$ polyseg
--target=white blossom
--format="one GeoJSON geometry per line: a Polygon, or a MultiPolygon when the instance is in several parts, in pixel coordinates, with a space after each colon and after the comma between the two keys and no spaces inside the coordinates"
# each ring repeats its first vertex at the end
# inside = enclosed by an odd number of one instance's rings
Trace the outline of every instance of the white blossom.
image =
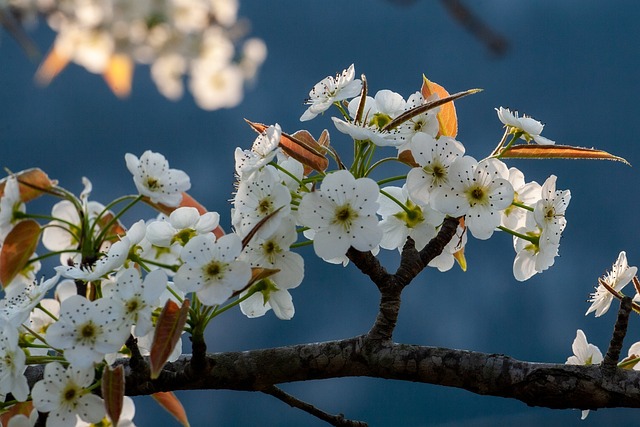
{"type": "Polygon", "coordinates": [[[298,208],[299,221],[304,225],[314,230],[314,249],[317,255],[326,260],[343,257],[351,246],[360,251],[369,251],[377,247],[382,238],[382,230],[379,226],[376,212],[379,206],[378,202],[379,188],[375,181],[368,178],[355,179],[349,171],[341,170],[332,173],[324,178],[321,189],[305,194],[298,208]]]}
{"type": "Polygon", "coordinates": [[[355,96],[360,93],[362,86],[361,80],[355,78],[355,69],[353,64],[334,77],[328,76],[313,87],[309,93],[309,97],[306,103],[310,105],[303,115],[301,116],[300,121],[306,121],[314,118],[328,109],[334,102],[338,102],[355,96]]]}
{"type": "Polygon", "coordinates": [[[98,423],[106,415],[103,400],[88,389],[92,384],[94,379],[94,368],[80,369],[73,365],[65,369],[59,362],[50,362],[45,367],[43,379],[37,382],[32,391],[33,404],[39,412],[48,412],[46,427],[67,427],[75,424],[76,416],[79,416],[82,420],[92,423],[98,423]]]}
{"type": "Polygon", "coordinates": [[[126,163],[128,170],[132,173],[135,185],[140,194],[148,196],[153,203],[161,203],[168,206],[178,206],[182,198],[182,193],[188,190],[191,185],[188,175],[183,171],[169,168],[169,163],[162,154],[157,153],[147,150],[142,155],[139,160],[135,155],[128,153],[125,156],[126,163]]]}

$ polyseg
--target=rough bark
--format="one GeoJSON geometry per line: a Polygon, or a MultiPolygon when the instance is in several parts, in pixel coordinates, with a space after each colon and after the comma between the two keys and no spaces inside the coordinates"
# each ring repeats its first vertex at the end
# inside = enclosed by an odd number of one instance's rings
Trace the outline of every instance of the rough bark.
{"type": "MultiPolygon", "coordinates": [[[[145,395],[161,391],[209,389],[225,389],[255,391],[267,390],[272,385],[298,381],[361,376],[409,381],[461,388],[474,393],[517,399],[529,405],[558,409],[567,408],[594,409],[612,407],[640,407],[640,375],[637,371],[617,369],[610,373],[598,366],[586,366],[525,362],[503,355],[434,347],[400,344],[382,344],[365,336],[343,340],[247,351],[207,354],[207,363],[212,368],[197,375],[188,375],[191,355],[184,355],[176,362],[167,364],[158,380],[150,380],[146,374],[142,375],[131,369],[129,359],[120,360],[126,369],[126,395],[145,395]]],[[[41,367],[29,367],[28,375],[31,385],[42,376],[41,367]]]]}

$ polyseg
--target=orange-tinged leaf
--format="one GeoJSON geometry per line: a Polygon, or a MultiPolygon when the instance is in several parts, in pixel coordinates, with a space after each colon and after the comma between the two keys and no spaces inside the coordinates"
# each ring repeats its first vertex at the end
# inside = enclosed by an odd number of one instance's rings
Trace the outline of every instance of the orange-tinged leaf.
{"type": "Polygon", "coordinates": [[[189,300],[185,299],[181,306],[170,300],[168,300],[158,318],[150,353],[150,357],[151,379],[157,378],[182,334],[189,312],[189,300]]]}
{"type": "MultiPolygon", "coordinates": [[[[305,130],[301,130],[291,135],[281,132],[280,146],[286,154],[301,162],[306,167],[322,172],[328,167],[328,160],[325,154],[327,150],[326,145],[322,145],[313,138],[309,132],[305,130]]],[[[266,125],[249,121],[245,119],[247,122],[256,132],[261,133],[268,128],[266,125]]],[[[329,144],[328,132],[323,140],[323,144],[329,144]]]]}
{"type": "Polygon", "coordinates": [[[113,426],[117,426],[122,411],[125,389],[125,378],[123,365],[119,365],[113,370],[110,366],[106,366],[103,371],[101,386],[102,397],[103,397],[107,414],[111,420],[113,426]]]}
{"type": "Polygon", "coordinates": [[[464,248],[463,246],[460,250],[456,251],[453,255],[455,260],[456,260],[462,271],[466,272],[467,268],[467,264],[466,259],[464,252],[464,248]]]}
{"type": "Polygon", "coordinates": [[[524,144],[512,146],[503,151],[499,155],[500,158],[519,158],[523,159],[530,158],[550,158],[573,159],[593,159],[618,161],[630,165],[625,159],[611,154],[605,151],[589,148],[558,145],[551,145],[524,144]]]}
{"type": "Polygon", "coordinates": [[[10,419],[17,415],[25,415],[28,419],[33,409],[33,405],[32,401],[26,401],[17,403],[11,406],[4,412],[0,415],[0,424],[3,426],[8,426],[10,419]]]}
{"type": "Polygon", "coordinates": [[[4,288],[24,269],[29,259],[35,251],[39,240],[41,228],[39,224],[33,220],[23,220],[14,226],[6,237],[0,253],[0,282],[4,288]]]}
{"type": "Polygon", "coordinates": [[[186,427],[190,426],[186,413],[183,406],[179,400],[173,392],[159,392],[151,395],[156,401],[179,422],[186,427]]]}
{"type": "Polygon", "coordinates": [[[134,66],[133,62],[129,56],[121,54],[114,54],[110,59],[103,73],[103,77],[111,90],[117,97],[122,98],[129,96],[131,90],[134,66]]]}
{"type": "MultiPolygon", "coordinates": [[[[38,197],[57,184],[57,180],[51,180],[40,168],[32,168],[13,174],[18,180],[21,201],[25,203],[38,197]]],[[[0,196],[4,194],[4,190],[8,177],[1,179],[0,182],[0,196]]]]}
{"type": "Polygon", "coordinates": [[[44,86],[48,85],[68,64],[71,59],[65,55],[58,49],[54,45],[36,72],[35,78],[36,82],[44,86]]]}
{"type": "MultiPolygon", "coordinates": [[[[197,209],[200,215],[208,212],[206,208],[191,196],[184,191],[182,194],[182,199],[179,206],[173,207],[167,206],[159,203],[155,203],[151,202],[149,198],[145,196],[143,199],[143,201],[153,207],[160,212],[166,215],[170,215],[174,210],[180,207],[193,207],[197,209]]],[[[219,225],[213,232],[217,239],[225,235],[224,231],[219,225]]]]}
{"type": "MultiPolygon", "coordinates": [[[[458,128],[456,111],[454,103],[450,102],[442,106],[437,116],[440,128],[439,135],[454,137],[457,135],[458,128]]],[[[438,84],[429,80],[424,74],[423,76],[423,82],[421,90],[422,95],[426,99],[433,94],[437,94],[439,98],[446,98],[450,96],[447,90],[438,84]]]]}

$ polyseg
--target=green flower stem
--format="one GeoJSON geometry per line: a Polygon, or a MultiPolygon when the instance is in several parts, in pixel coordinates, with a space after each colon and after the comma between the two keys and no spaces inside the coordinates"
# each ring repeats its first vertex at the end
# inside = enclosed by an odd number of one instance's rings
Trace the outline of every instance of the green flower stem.
{"type": "Polygon", "coordinates": [[[65,189],[61,187],[54,187],[55,191],[57,191],[62,194],[57,194],[54,192],[49,193],[65,199],[69,201],[73,204],[75,208],[78,212],[82,211],[82,202],[72,193],[65,189]]]}
{"type": "Polygon", "coordinates": [[[49,311],[40,303],[38,303],[36,307],[41,310],[47,315],[55,321],[59,320],[58,319],[58,317],[57,317],[49,311]]]}
{"type": "Polygon", "coordinates": [[[79,253],[79,251],[77,250],[67,249],[69,250],[65,250],[49,252],[45,254],[28,260],[27,265],[36,262],[49,258],[53,256],[60,255],[66,253],[79,253]]]}
{"type": "Polygon", "coordinates": [[[212,319],[217,316],[238,305],[242,302],[246,300],[254,294],[256,293],[258,288],[254,286],[252,286],[249,291],[245,295],[230,303],[221,308],[216,307],[213,311],[210,316],[207,320],[207,323],[212,319]]]}
{"type": "Polygon", "coordinates": [[[408,175],[403,175],[399,176],[396,176],[387,178],[377,181],[377,184],[380,186],[388,183],[393,182],[400,180],[406,180],[407,176],[408,175]]]}
{"type": "Polygon", "coordinates": [[[291,246],[290,244],[290,249],[293,249],[311,245],[313,244],[313,242],[312,240],[308,240],[306,241],[294,243],[291,246]]]}
{"type": "Polygon", "coordinates": [[[65,223],[69,225],[69,229],[59,224],[54,224],[50,223],[43,226],[42,228],[43,230],[47,228],[59,228],[71,234],[73,240],[77,242],[81,241],[80,240],[80,236],[76,232],[79,231],[78,226],[69,222],[60,220],[56,218],[56,219],[53,220],[59,221],[65,223]]]}
{"type": "Polygon", "coordinates": [[[145,265],[146,271],[150,271],[146,265],[147,264],[166,269],[171,271],[175,273],[179,268],[179,266],[175,265],[171,265],[158,262],[148,259],[144,259],[137,256],[130,256],[130,259],[135,262],[140,264],[141,265],[145,265]]]}
{"type": "Polygon", "coordinates": [[[380,192],[382,194],[394,202],[400,207],[408,214],[406,215],[410,215],[412,214],[411,210],[404,205],[404,204],[394,197],[392,196],[387,192],[381,189],[380,192]]]}
{"type": "Polygon", "coordinates": [[[177,301],[181,304],[184,302],[184,298],[179,295],[174,289],[167,285],[166,287],[167,291],[168,291],[175,297],[177,301]]]}
{"type": "Polygon", "coordinates": [[[511,139],[504,148],[500,148],[499,151],[495,157],[496,158],[501,158],[502,156],[515,142],[518,139],[522,136],[523,132],[516,132],[511,139]]]}
{"type": "Polygon", "coordinates": [[[527,205],[521,204],[523,203],[516,202],[512,202],[512,205],[529,211],[532,212],[534,211],[534,208],[527,205]]]}
{"type": "Polygon", "coordinates": [[[55,348],[48,344],[48,343],[43,336],[29,328],[29,327],[23,324],[22,327],[35,337],[45,344],[50,348],[54,349],[57,353],[62,353],[62,350],[58,349],[55,348]]]}
{"type": "Polygon", "coordinates": [[[363,177],[367,175],[367,172],[370,168],[374,153],[375,153],[376,149],[377,146],[375,144],[371,143],[367,149],[366,155],[363,161],[362,167],[360,171],[360,176],[363,177]]]}
{"type": "Polygon", "coordinates": [[[494,149],[489,157],[492,157],[497,155],[500,151],[506,141],[507,138],[509,134],[509,127],[506,127],[505,131],[502,138],[494,149]]]}
{"type": "Polygon", "coordinates": [[[530,242],[536,245],[537,247],[539,244],[539,237],[530,236],[522,234],[507,228],[503,226],[498,226],[498,230],[499,229],[507,233],[522,239],[530,242]]]}
{"type": "Polygon", "coordinates": [[[53,362],[63,362],[65,357],[59,356],[51,356],[48,355],[44,356],[26,356],[25,365],[38,365],[45,364],[53,362]]]}
{"type": "Polygon", "coordinates": [[[94,229],[98,222],[98,219],[108,212],[111,208],[117,204],[126,200],[131,200],[131,202],[127,205],[108,222],[103,228],[98,236],[95,241],[100,245],[109,229],[117,222],[120,217],[137,203],[141,201],[143,197],[142,195],[127,195],[116,199],[107,205],[98,216],[92,225],[90,230],[90,234],[93,234],[94,229]]]}
{"type": "Polygon", "coordinates": [[[350,121],[350,117],[348,113],[339,101],[335,101],[333,104],[337,107],[345,120],[350,121]]]}
{"type": "Polygon", "coordinates": [[[290,177],[295,181],[296,181],[301,189],[302,190],[306,192],[308,192],[311,190],[308,190],[302,181],[286,169],[274,162],[269,163],[272,165],[277,169],[281,171],[290,177]]]}
{"type": "Polygon", "coordinates": [[[90,386],[84,389],[84,393],[86,394],[90,394],[95,390],[101,386],[101,379],[100,377],[97,381],[90,386]]]}
{"type": "Polygon", "coordinates": [[[49,222],[52,221],[57,221],[66,224],[70,226],[76,226],[68,221],[48,215],[36,214],[27,213],[19,211],[13,211],[13,215],[15,219],[39,219],[44,220],[49,222]]]}
{"type": "Polygon", "coordinates": [[[365,173],[363,176],[368,177],[373,170],[384,163],[392,161],[397,161],[403,164],[405,163],[401,161],[396,157],[388,157],[377,161],[372,165],[371,165],[365,173]]]}

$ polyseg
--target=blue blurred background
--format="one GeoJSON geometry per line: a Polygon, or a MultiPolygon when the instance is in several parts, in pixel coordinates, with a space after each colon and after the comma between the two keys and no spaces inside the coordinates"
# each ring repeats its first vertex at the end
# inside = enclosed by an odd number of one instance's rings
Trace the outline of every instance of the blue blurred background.
{"type": "MultiPolygon", "coordinates": [[[[452,92],[478,87],[485,91],[457,102],[460,136],[470,155],[484,157],[503,133],[493,108],[503,105],[531,115],[546,124],[544,135],[558,143],[600,148],[627,158],[635,167],[604,161],[512,161],[531,180],[544,181],[551,172],[558,176],[558,189],[572,189],[567,226],[555,267],[523,284],[515,281],[511,269],[514,254],[510,238],[498,233],[489,241],[470,240],[467,247],[468,272],[425,270],[406,291],[395,341],[506,354],[523,360],[564,363],[578,328],[583,329],[591,342],[606,350],[615,317],[615,309],[600,319],[585,316],[588,295],[622,250],[626,250],[631,266],[640,264],[636,227],[640,121],[637,114],[640,4],[636,1],[540,1],[480,0],[467,3],[486,23],[509,39],[507,54],[499,58],[452,19],[440,2],[420,1],[404,6],[380,0],[364,2],[243,0],[240,13],[251,21],[251,34],[264,39],[270,52],[257,81],[238,108],[210,113],[197,108],[188,95],[179,102],[168,101],[156,91],[146,67],[137,67],[132,95],[124,101],[114,98],[100,77],[71,65],[47,88],[36,87],[32,78],[37,67],[5,33],[0,44],[0,164],[16,171],[37,165],[70,190],[81,191],[80,177],[88,176],[94,184],[93,198],[103,202],[135,189],[122,157],[127,151],[138,155],[148,148],[166,155],[172,167],[188,171],[193,185],[191,193],[211,210],[218,210],[227,229],[233,177],[233,151],[236,146],[248,147],[255,135],[242,118],[269,124],[278,122],[287,133],[304,127],[298,120],[309,89],[319,80],[355,62],[357,74],[366,73],[371,92],[387,88],[407,96],[420,88],[422,72],[452,92]]],[[[639,411],[616,409],[592,412],[586,422],[579,422],[579,411],[530,408],[519,402],[475,395],[462,390],[364,378],[352,378],[282,385],[284,389],[332,413],[344,413],[348,418],[367,421],[371,425],[445,426],[546,425],[636,425],[639,411]]],[[[249,321],[238,311],[225,314],[211,327],[207,337],[210,351],[241,350],[344,338],[366,332],[374,320],[378,302],[377,290],[353,267],[325,265],[306,248],[306,280],[293,294],[297,314],[290,322],[280,321],[272,314],[249,321]]],[[[263,394],[224,391],[178,392],[193,426],[325,425],[310,416],[263,394]]],[[[143,426],[174,423],[149,397],[137,398],[136,424],[143,426]]],[[[335,147],[348,150],[349,140],[334,129],[327,115],[303,125],[315,134],[328,127],[335,147]]],[[[43,23],[31,34],[44,52],[51,43],[52,34],[43,23]]],[[[634,317],[624,351],[640,337],[640,324],[634,317]]],[[[397,262],[396,252],[383,254],[384,263],[393,267],[397,262]]]]}

